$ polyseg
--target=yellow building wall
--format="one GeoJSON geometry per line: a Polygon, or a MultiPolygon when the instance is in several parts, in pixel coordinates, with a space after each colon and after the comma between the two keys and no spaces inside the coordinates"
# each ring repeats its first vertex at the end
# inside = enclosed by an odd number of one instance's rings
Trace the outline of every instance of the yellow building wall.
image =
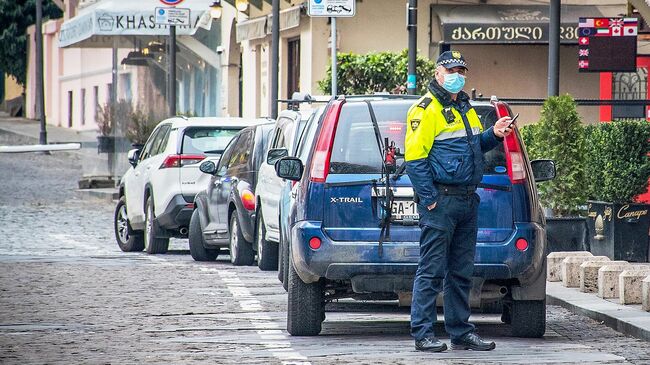
{"type": "Polygon", "coordinates": [[[5,74],[4,83],[5,95],[4,99],[7,100],[13,99],[20,96],[23,92],[23,86],[18,83],[14,77],[5,74]]]}

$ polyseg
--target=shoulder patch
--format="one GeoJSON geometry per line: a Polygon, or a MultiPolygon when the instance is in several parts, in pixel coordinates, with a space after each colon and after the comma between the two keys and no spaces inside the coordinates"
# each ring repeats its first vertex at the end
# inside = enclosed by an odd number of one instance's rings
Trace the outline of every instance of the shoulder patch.
{"type": "Polygon", "coordinates": [[[429,106],[432,101],[432,99],[428,97],[425,97],[418,105],[418,107],[425,109],[429,106]]]}
{"type": "Polygon", "coordinates": [[[410,124],[412,131],[416,131],[420,123],[420,120],[418,119],[412,119],[410,122],[410,124]]]}

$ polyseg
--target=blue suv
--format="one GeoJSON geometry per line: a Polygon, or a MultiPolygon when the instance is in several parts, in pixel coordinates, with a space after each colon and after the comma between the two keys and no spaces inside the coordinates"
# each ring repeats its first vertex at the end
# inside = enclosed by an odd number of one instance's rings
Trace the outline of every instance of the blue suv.
{"type": "MultiPolygon", "coordinates": [[[[339,298],[408,300],[418,263],[420,229],[417,224],[418,216],[411,183],[401,168],[407,110],[418,99],[406,96],[367,96],[363,97],[340,97],[329,102],[319,122],[309,127],[316,129],[300,143],[311,147],[307,158],[286,157],[275,163],[278,176],[297,182],[292,192],[293,202],[286,227],[281,228],[287,232],[288,310],[287,329],[290,334],[299,336],[318,335],[325,316],[325,304],[339,298]],[[391,146],[392,156],[386,154],[382,146],[391,146]],[[393,170],[389,163],[396,157],[393,170]]],[[[516,132],[504,140],[503,144],[485,155],[486,161],[483,180],[478,190],[480,197],[479,227],[471,302],[474,308],[497,303],[504,322],[511,323],[513,335],[523,337],[542,337],[545,329],[545,219],[538,200],[535,182],[551,179],[555,176],[554,163],[547,160],[529,162],[520,134],[516,132]]],[[[494,99],[490,102],[472,102],[486,130],[500,117],[512,114],[507,104],[494,99]]]]}

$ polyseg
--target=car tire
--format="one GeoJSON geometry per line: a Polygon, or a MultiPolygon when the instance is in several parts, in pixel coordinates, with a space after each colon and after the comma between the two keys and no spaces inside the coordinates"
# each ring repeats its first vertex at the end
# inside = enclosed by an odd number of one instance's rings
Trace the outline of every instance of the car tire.
{"type": "Polygon", "coordinates": [[[283,288],[288,291],[289,276],[290,254],[290,249],[288,240],[284,240],[282,234],[280,238],[281,242],[281,257],[283,269],[282,280],[281,278],[283,288]]]}
{"type": "Polygon", "coordinates": [[[236,266],[244,266],[253,265],[255,258],[255,253],[252,248],[250,243],[246,241],[241,231],[239,222],[237,216],[237,212],[233,211],[231,216],[229,229],[230,235],[230,239],[229,243],[231,263],[236,266]]]}
{"type": "Polygon", "coordinates": [[[193,211],[190,221],[188,236],[190,252],[192,257],[195,261],[215,261],[219,254],[219,249],[207,249],[204,242],[198,209],[193,211]]]}
{"type": "Polygon", "coordinates": [[[117,243],[120,249],[124,252],[135,252],[142,251],[145,247],[142,233],[134,231],[129,222],[126,207],[126,200],[125,196],[121,196],[116,206],[114,216],[114,231],[117,243]]]}
{"type": "Polygon", "coordinates": [[[153,197],[149,196],[146,201],[145,208],[145,220],[144,243],[146,252],[150,254],[162,254],[168,252],[169,238],[158,238],[160,229],[155,222],[155,215],[154,210],[153,197]]]}
{"type": "Polygon", "coordinates": [[[304,283],[297,273],[291,262],[288,268],[289,275],[288,292],[287,327],[287,331],[293,336],[315,336],[319,334],[322,328],[322,323],[325,317],[324,289],[321,281],[314,283],[304,283]]]}
{"type": "Polygon", "coordinates": [[[533,338],[539,338],[543,336],[545,332],[546,320],[546,309],[544,300],[536,301],[513,300],[511,306],[510,311],[512,335],[516,337],[533,338]]]}
{"type": "Polygon", "coordinates": [[[278,269],[278,245],[265,239],[266,233],[266,228],[261,208],[258,212],[256,222],[256,232],[255,237],[257,245],[257,261],[259,269],[263,271],[272,271],[278,269]]]}

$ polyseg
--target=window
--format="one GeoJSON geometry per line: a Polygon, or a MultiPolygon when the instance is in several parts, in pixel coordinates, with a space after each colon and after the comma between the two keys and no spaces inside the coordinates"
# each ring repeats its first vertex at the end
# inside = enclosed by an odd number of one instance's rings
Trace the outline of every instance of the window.
{"type": "Polygon", "coordinates": [[[243,132],[238,139],[234,149],[232,157],[229,163],[229,167],[239,167],[244,166],[248,163],[250,155],[252,150],[252,146],[253,138],[254,134],[252,129],[248,129],[243,132]]]}
{"type": "Polygon", "coordinates": [[[86,89],[82,87],[81,92],[80,98],[81,110],[81,126],[85,125],[86,119],[86,89]]]}
{"type": "Polygon", "coordinates": [[[311,150],[311,146],[314,144],[314,140],[318,126],[320,122],[320,115],[322,114],[322,110],[314,114],[312,118],[316,119],[316,115],[319,115],[318,120],[313,120],[310,118],[298,142],[297,151],[296,155],[300,158],[303,163],[305,163],[308,157],[311,150]]]}
{"type": "MultiPolygon", "coordinates": [[[[484,174],[506,174],[507,172],[505,168],[507,165],[505,151],[502,143],[490,151],[484,154],[484,174]]],[[[497,119],[496,110],[491,106],[480,106],[474,108],[485,130],[495,125],[497,119]]]]}
{"type": "Polygon", "coordinates": [[[165,150],[168,139],[169,134],[171,127],[169,124],[167,124],[160,127],[160,131],[157,134],[155,139],[154,139],[151,151],[151,156],[157,155],[161,153],[165,150]]]}
{"type": "Polygon", "coordinates": [[[229,166],[229,163],[232,157],[234,149],[237,143],[238,137],[239,136],[235,136],[224,150],[224,152],[221,157],[217,169],[217,173],[216,175],[220,176],[224,176],[229,166]]]}
{"type": "MultiPolygon", "coordinates": [[[[375,173],[381,173],[382,167],[382,153],[379,149],[369,111],[368,105],[364,102],[346,103],[342,108],[331,155],[330,172],[336,174],[375,173]]],[[[393,102],[376,101],[372,103],[382,137],[382,144],[384,137],[388,137],[390,142],[395,142],[397,148],[404,152],[404,144],[406,120],[406,116],[412,102],[397,103],[393,102]]]]}
{"type": "Polygon", "coordinates": [[[68,128],[72,128],[73,122],[73,91],[68,91],[68,128]]]}
{"type": "Polygon", "coordinates": [[[226,129],[207,127],[193,127],[185,130],[181,148],[181,154],[221,154],[232,139],[240,131],[237,129],[226,129]]]}
{"type": "Polygon", "coordinates": [[[158,129],[154,130],[147,140],[140,156],[140,161],[144,160],[149,157],[152,150],[152,147],[157,137],[157,136],[162,128],[156,128],[158,129]]]}
{"type": "Polygon", "coordinates": [[[99,112],[100,103],[99,98],[99,88],[98,86],[94,86],[93,88],[94,100],[94,113],[93,118],[96,122],[99,112]]]}
{"type": "Polygon", "coordinates": [[[287,87],[287,99],[290,99],[294,92],[300,91],[300,39],[296,38],[288,41],[288,60],[287,64],[288,68],[287,87]]]}
{"type": "Polygon", "coordinates": [[[287,146],[291,140],[291,136],[292,126],[293,123],[291,119],[283,117],[278,120],[277,126],[271,147],[272,148],[283,148],[287,146]]]}
{"type": "MultiPolygon", "coordinates": [[[[648,69],[644,67],[637,69],[637,72],[618,72],[613,74],[612,84],[612,99],[617,100],[647,100],[648,69]]],[[[612,105],[612,119],[633,118],[638,118],[645,119],[645,106],[641,105],[612,105]]]]}

